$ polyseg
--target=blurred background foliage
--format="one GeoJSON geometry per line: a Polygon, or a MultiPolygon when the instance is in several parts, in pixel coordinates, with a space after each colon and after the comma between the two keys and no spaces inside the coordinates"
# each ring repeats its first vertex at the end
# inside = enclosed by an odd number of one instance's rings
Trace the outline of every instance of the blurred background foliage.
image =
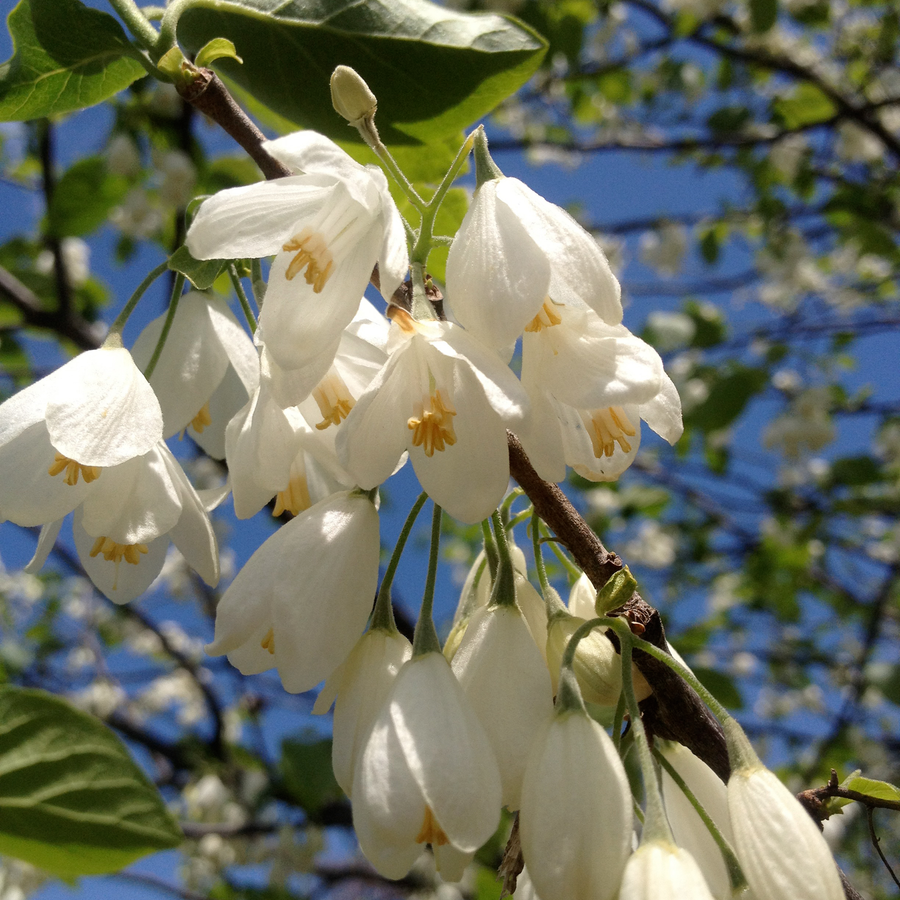
{"type": "MultiPolygon", "coordinates": [[[[900,359],[898,290],[900,207],[900,13],[892,0],[500,0],[452,4],[462,10],[514,14],[550,45],[516,70],[526,84],[485,121],[497,163],[574,213],[602,242],[623,283],[627,324],[660,349],[684,402],[686,434],[673,450],[651,439],[619,483],[598,485],[572,477],[567,491],[601,537],[630,564],[678,650],[745,725],[764,759],[796,790],[822,785],[834,768],[896,783],[900,777],[900,359]]],[[[243,678],[222,660],[203,656],[216,598],[173,557],[149,600],[116,608],[94,592],[63,542],[52,570],[36,577],[17,571],[33,550],[33,536],[6,523],[0,577],[0,670],[6,682],[49,689],[99,716],[128,741],[182,821],[189,839],[174,862],[113,877],[191,898],[285,900],[289,898],[459,896],[422,865],[401,883],[382,883],[355,855],[348,806],[332,777],[327,727],[308,718],[312,698],[286,695],[274,677],[243,678]]],[[[0,363],[4,398],[79,349],[95,346],[125,295],[181,239],[190,198],[259,179],[256,167],[167,87],[143,77],[95,111],[2,127],[2,187],[6,212],[0,248],[0,363]]],[[[865,813],[850,805],[827,826],[840,860],[855,886],[871,900],[896,896],[896,888],[873,846],[865,813]]],[[[448,527],[443,614],[448,623],[458,583],[478,549],[478,530],[448,527]]],[[[435,176],[426,163],[451,159],[463,121],[454,121],[423,146],[400,146],[397,155],[422,184],[435,176]]],[[[242,562],[270,530],[266,524],[243,525],[221,513],[217,525],[226,559],[242,562]]],[[[0,898],[13,900],[41,888],[42,876],[12,859],[0,867],[0,898]]],[[[459,891],[469,897],[495,898],[500,836],[459,891]]],[[[900,832],[897,816],[883,811],[873,821],[884,853],[898,868],[900,832]]],[[[186,439],[179,453],[200,487],[221,475],[186,439]]],[[[284,114],[240,95],[273,136],[284,114]]],[[[466,196],[460,190],[444,213],[448,233],[462,217],[466,196]]],[[[404,516],[405,486],[388,490],[384,510],[404,516]]],[[[397,589],[404,601],[419,596],[421,573],[397,589]]],[[[477,111],[487,113],[508,86],[477,111]]]]}

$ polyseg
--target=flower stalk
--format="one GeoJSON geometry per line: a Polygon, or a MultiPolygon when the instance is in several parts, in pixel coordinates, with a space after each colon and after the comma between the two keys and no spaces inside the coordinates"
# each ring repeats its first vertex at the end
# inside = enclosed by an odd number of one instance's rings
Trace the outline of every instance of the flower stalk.
{"type": "Polygon", "coordinates": [[[431,652],[441,653],[441,648],[433,620],[433,607],[440,542],[442,508],[434,503],[428,572],[419,616],[414,633],[413,646],[413,657],[417,658],[431,652]]]}

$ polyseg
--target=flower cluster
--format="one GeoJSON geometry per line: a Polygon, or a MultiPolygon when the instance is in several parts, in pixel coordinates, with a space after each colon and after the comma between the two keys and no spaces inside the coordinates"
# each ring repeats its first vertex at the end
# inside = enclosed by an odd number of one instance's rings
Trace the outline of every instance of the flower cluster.
{"type": "MultiPolygon", "coordinates": [[[[325,137],[306,131],[266,143],[266,151],[294,172],[285,178],[221,192],[203,202],[187,233],[187,247],[194,259],[272,259],[258,322],[251,337],[219,299],[197,290],[175,298],[168,315],[148,324],[129,353],[115,329],[101,349],[84,353],[0,407],[0,519],[43,528],[31,570],[43,564],[69,512],[76,550],[89,577],[114,602],[127,602],[146,590],[160,573],[170,540],[204,581],[216,585],[220,564],[209,513],[231,491],[237,517],[251,517],[269,503],[289,520],[257,549],[218,603],[211,655],[224,655],[245,675],[276,669],[286,691],[305,692],[325,681],[315,712],[335,707],[334,770],[351,801],[360,846],[379,873],[403,878],[428,843],[443,878],[457,881],[474,854],[498,828],[502,808],[517,812],[530,896],[601,900],[687,895],[726,898],[734,887],[721,852],[665,787],[674,834],[645,831],[640,849],[633,853],[633,799],[618,747],[585,708],[615,710],[622,697],[635,704],[652,690],[612,637],[614,622],[592,630],[587,621],[606,612],[584,576],[576,582],[566,606],[547,583],[536,551],[541,590],[529,584],[524,557],[510,546],[498,509],[509,485],[508,429],[517,433],[539,475],[560,482],[570,467],[594,482],[616,479],[638,452],[642,421],[672,444],[683,431],[679,396],[656,351],[624,327],[619,285],[597,243],[571,216],[494,167],[480,132],[474,137],[479,186],[449,252],[446,281],[448,320],[429,302],[420,237],[402,220],[380,167],[360,165],[325,137]],[[393,624],[387,576],[373,612],[380,548],[377,488],[408,460],[434,504],[466,524],[494,520],[494,541],[470,573],[448,641],[441,648],[431,621],[432,577],[412,645],[393,624]],[[212,458],[226,461],[229,479],[223,489],[197,492],[165,441],[186,432],[212,458]],[[374,274],[389,308],[383,316],[362,296],[374,274]],[[515,346],[521,346],[521,378],[509,366],[515,346]]],[[[834,897],[832,869],[806,828],[803,846],[819,868],[816,894],[800,892],[798,878],[771,874],[758,803],[784,801],[755,768],[737,770],[726,803],[738,858],[759,897],[834,897]]],[[[374,135],[374,99],[364,93],[338,107],[374,135]]],[[[777,820],[781,831],[795,826],[792,810],[777,820]]]]}

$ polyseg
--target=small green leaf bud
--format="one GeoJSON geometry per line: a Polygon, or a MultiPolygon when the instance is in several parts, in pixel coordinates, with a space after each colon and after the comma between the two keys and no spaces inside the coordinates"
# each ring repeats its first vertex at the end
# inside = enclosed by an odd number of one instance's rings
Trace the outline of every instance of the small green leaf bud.
{"type": "Polygon", "coordinates": [[[368,119],[373,118],[377,107],[377,99],[362,77],[353,69],[347,66],[340,65],[335,68],[330,81],[332,102],[335,110],[351,124],[358,127],[368,119]]]}

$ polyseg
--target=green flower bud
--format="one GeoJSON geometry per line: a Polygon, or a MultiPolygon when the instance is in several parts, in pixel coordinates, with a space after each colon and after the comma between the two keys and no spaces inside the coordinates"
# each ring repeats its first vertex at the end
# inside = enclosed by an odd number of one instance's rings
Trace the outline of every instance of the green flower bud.
{"type": "Polygon", "coordinates": [[[330,81],[332,102],[335,110],[351,124],[355,126],[374,116],[377,106],[377,99],[362,77],[353,69],[347,66],[340,65],[335,68],[330,81]]]}

